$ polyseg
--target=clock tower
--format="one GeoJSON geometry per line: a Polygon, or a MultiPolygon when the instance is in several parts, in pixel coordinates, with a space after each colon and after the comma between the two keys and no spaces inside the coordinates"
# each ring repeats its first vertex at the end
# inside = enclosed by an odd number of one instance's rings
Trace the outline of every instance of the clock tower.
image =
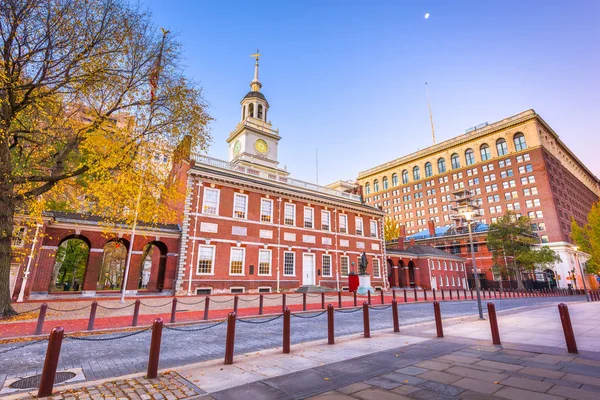
{"type": "Polygon", "coordinates": [[[268,117],[269,104],[265,97],[260,91],[262,85],[259,79],[259,60],[260,54],[258,53],[251,55],[255,58],[254,77],[250,84],[251,89],[241,101],[241,120],[227,139],[229,146],[229,161],[233,164],[250,167],[268,172],[285,175],[289,174],[284,170],[279,168],[277,158],[278,143],[281,138],[278,130],[273,129],[268,117]]]}

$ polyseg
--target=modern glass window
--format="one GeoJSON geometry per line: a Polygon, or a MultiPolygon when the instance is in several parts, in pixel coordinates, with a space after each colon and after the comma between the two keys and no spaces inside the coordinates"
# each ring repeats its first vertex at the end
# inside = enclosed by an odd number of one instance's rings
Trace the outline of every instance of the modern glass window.
{"type": "Polygon", "coordinates": [[[491,157],[491,152],[489,146],[490,145],[484,144],[480,146],[480,151],[481,159],[482,161],[486,161],[490,159],[491,157]]]}
{"type": "Polygon", "coordinates": [[[429,162],[428,161],[425,165],[425,176],[427,177],[431,177],[433,174],[432,164],[429,162]]]}
{"type": "Polygon", "coordinates": [[[377,221],[375,220],[371,220],[370,223],[370,236],[374,238],[377,238],[378,236],[377,225],[377,221]]]}
{"type": "Polygon", "coordinates": [[[465,153],[465,158],[466,164],[467,166],[471,165],[475,163],[474,151],[471,149],[467,149],[465,153]]]}
{"type": "Polygon", "coordinates": [[[230,272],[229,270],[230,275],[244,275],[244,260],[245,250],[244,248],[232,247],[230,253],[230,272]]]}
{"type": "Polygon", "coordinates": [[[376,278],[381,278],[380,263],[378,258],[374,258],[372,259],[373,271],[373,277],[376,278]]]}
{"type": "Polygon", "coordinates": [[[356,217],[355,221],[356,227],[355,226],[356,234],[357,235],[363,235],[363,219],[360,217],[356,217]]]}
{"type": "Polygon", "coordinates": [[[507,145],[506,140],[501,138],[502,139],[498,139],[496,143],[496,147],[498,156],[503,156],[507,154],[508,154],[508,149],[507,145]]]}
{"type": "Polygon", "coordinates": [[[234,195],[234,212],[233,214],[234,218],[247,219],[247,214],[248,196],[244,194],[236,193],[234,195]]]}
{"type": "Polygon", "coordinates": [[[340,273],[342,277],[347,277],[349,273],[349,257],[347,256],[341,256],[340,259],[340,273]]]}
{"type": "Polygon", "coordinates": [[[367,183],[369,182],[365,183],[365,194],[368,195],[371,193],[371,187],[369,183],[367,183]]]}
{"type": "Polygon", "coordinates": [[[332,258],[331,255],[324,254],[323,256],[322,254],[322,276],[327,277],[331,277],[332,275],[332,261],[331,263],[332,258]]]}
{"type": "Polygon", "coordinates": [[[373,188],[374,192],[378,192],[379,190],[379,182],[376,178],[373,183],[373,188]]]}
{"type": "Polygon", "coordinates": [[[343,214],[340,214],[339,217],[339,229],[340,233],[347,233],[347,225],[348,220],[347,219],[347,215],[343,214]]]}
{"type": "Polygon", "coordinates": [[[403,184],[407,184],[409,181],[409,177],[408,172],[407,170],[403,170],[402,173],[402,182],[403,184]]]}
{"type": "Polygon", "coordinates": [[[387,177],[383,177],[382,181],[383,185],[383,190],[387,190],[389,188],[388,179],[387,177]]]}
{"type": "Polygon", "coordinates": [[[445,159],[443,158],[439,158],[437,164],[438,162],[438,173],[442,173],[446,172],[446,166],[445,159]]]}
{"type": "Polygon", "coordinates": [[[220,190],[212,188],[204,188],[204,195],[202,207],[202,211],[204,214],[217,215],[218,213],[219,206],[220,190]]]}
{"type": "Polygon", "coordinates": [[[293,252],[286,252],[288,251],[284,252],[284,276],[295,276],[295,253],[293,252]]]}
{"type": "Polygon", "coordinates": [[[393,173],[392,176],[392,185],[393,187],[398,186],[398,175],[395,173],[393,173]]]}
{"type": "Polygon", "coordinates": [[[524,134],[519,132],[520,133],[515,134],[514,138],[513,139],[516,151],[519,151],[527,149],[527,145],[525,139],[524,134]]]}
{"type": "Polygon", "coordinates": [[[291,226],[295,225],[295,214],[296,208],[294,204],[290,203],[285,203],[284,212],[284,224],[287,225],[291,226]]]}
{"type": "Polygon", "coordinates": [[[269,250],[259,250],[259,262],[258,275],[271,275],[271,251],[269,250]]]}
{"type": "Polygon", "coordinates": [[[260,218],[262,222],[272,222],[273,210],[273,200],[269,199],[261,199],[261,201],[260,218]]]}
{"type": "Polygon", "coordinates": [[[197,274],[212,274],[213,270],[215,250],[215,246],[204,245],[200,245],[198,251],[198,259],[197,274]]]}
{"type": "Polygon", "coordinates": [[[417,166],[416,165],[413,169],[413,178],[415,181],[420,180],[420,168],[417,166]]]}
{"type": "Polygon", "coordinates": [[[313,228],[314,226],[314,209],[310,207],[304,207],[304,227],[307,228],[313,228]]]}
{"type": "Polygon", "coordinates": [[[452,169],[456,169],[460,168],[460,160],[458,154],[454,153],[451,157],[451,165],[452,169]]]}
{"type": "Polygon", "coordinates": [[[330,217],[330,212],[328,211],[323,211],[325,210],[321,211],[321,229],[326,231],[330,231],[331,230],[330,217]]]}

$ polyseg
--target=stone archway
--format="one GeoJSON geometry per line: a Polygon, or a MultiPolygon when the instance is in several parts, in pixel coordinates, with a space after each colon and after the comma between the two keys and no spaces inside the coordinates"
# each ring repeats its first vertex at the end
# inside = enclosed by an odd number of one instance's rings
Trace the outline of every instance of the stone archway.
{"type": "Polygon", "coordinates": [[[68,235],[59,242],[48,290],[49,292],[58,291],[78,291],[82,289],[83,283],[87,269],[91,246],[91,242],[87,237],[80,235],[68,235]]]}
{"type": "Polygon", "coordinates": [[[96,290],[121,290],[123,286],[123,279],[127,260],[129,245],[129,241],[122,239],[110,239],[103,247],[103,253],[102,262],[97,279],[96,290]]]}
{"type": "Polygon", "coordinates": [[[411,259],[408,264],[408,272],[409,284],[408,286],[412,288],[418,286],[417,281],[416,272],[415,268],[416,268],[415,264],[411,259]]]}
{"type": "Polygon", "coordinates": [[[138,282],[138,289],[156,290],[163,291],[166,272],[166,268],[168,248],[162,241],[153,241],[146,244],[143,250],[138,282]]]}

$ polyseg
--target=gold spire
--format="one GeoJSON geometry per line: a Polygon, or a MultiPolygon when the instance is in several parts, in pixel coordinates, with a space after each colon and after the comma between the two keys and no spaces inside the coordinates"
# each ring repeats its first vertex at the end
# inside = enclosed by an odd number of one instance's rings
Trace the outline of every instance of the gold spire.
{"type": "Polygon", "coordinates": [[[259,59],[261,55],[258,48],[257,47],[256,53],[252,54],[251,53],[251,57],[255,58],[256,62],[255,64],[254,77],[250,85],[252,89],[252,91],[256,91],[258,92],[262,86],[262,85],[259,80],[258,67],[259,69],[259,59]]]}

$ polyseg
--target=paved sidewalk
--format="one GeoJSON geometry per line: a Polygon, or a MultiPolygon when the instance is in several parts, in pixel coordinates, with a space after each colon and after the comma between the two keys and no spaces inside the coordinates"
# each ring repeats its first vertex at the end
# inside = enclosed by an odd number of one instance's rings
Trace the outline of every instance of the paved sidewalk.
{"type": "MultiPolygon", "coordinates": [[[[233,365],[224,366],[221,359],[174,368],[167,375],[186,381],[184,385],[202,399],[317,399],[321,400],[354,399],[492,399],[496,398],[536,400],[581,399],[600,399],[600,352],[584,351],[579,355],[568,354],[559,344],[552,347],[538,345],[545,340],[557,340],[563,334],[552,327],[556,305],[535,310],[509,310],[499,313],[500,331],[509,334],[518,330],[525,331],[536,326],[530,320],[536,313],[550,328],[546,330],[536,329],[520,343],[503,342],[503,346],[491,346],[489,333],[486,337],[480,325],[489,321],[480,322],[474,317],[463,317],[445,321],[446,338],[431,338],[433,325],[429,323],[403,327],[400,335],[387,330],[372,332],[372,338],[366,340],[359,335],[351,335],[336,339],[336,344],[332,346],[321,340],[292,346],[292,354],[284,355],[279,348],[235,356],[233,365]]],[[[595,317],[600,310],[600,303],[574,303],[569,305],[579,348],[587,347],[585,336],[600,328],[600,319],[595,317]]],[[[89,391],[107,383],[89,383],[63,387],[57,398],[89,399],[89,391]],[[77,388],[88,387],[83,391],[77,388]]],[[[137,393],[142,399],[161,398],[151,391],[155,382],[145,382],[146,392],[137,393]]],[[[119,382],[138,381],[142,373],[122,378],[119,382]]],[[[134,398],[130,392],[123,398],[134,398]]],[[[111,382],[110,387],[120,386],[111,382]]],[[[28,395],[21,394],[13,397],[23,397],[28,395]]]]}

